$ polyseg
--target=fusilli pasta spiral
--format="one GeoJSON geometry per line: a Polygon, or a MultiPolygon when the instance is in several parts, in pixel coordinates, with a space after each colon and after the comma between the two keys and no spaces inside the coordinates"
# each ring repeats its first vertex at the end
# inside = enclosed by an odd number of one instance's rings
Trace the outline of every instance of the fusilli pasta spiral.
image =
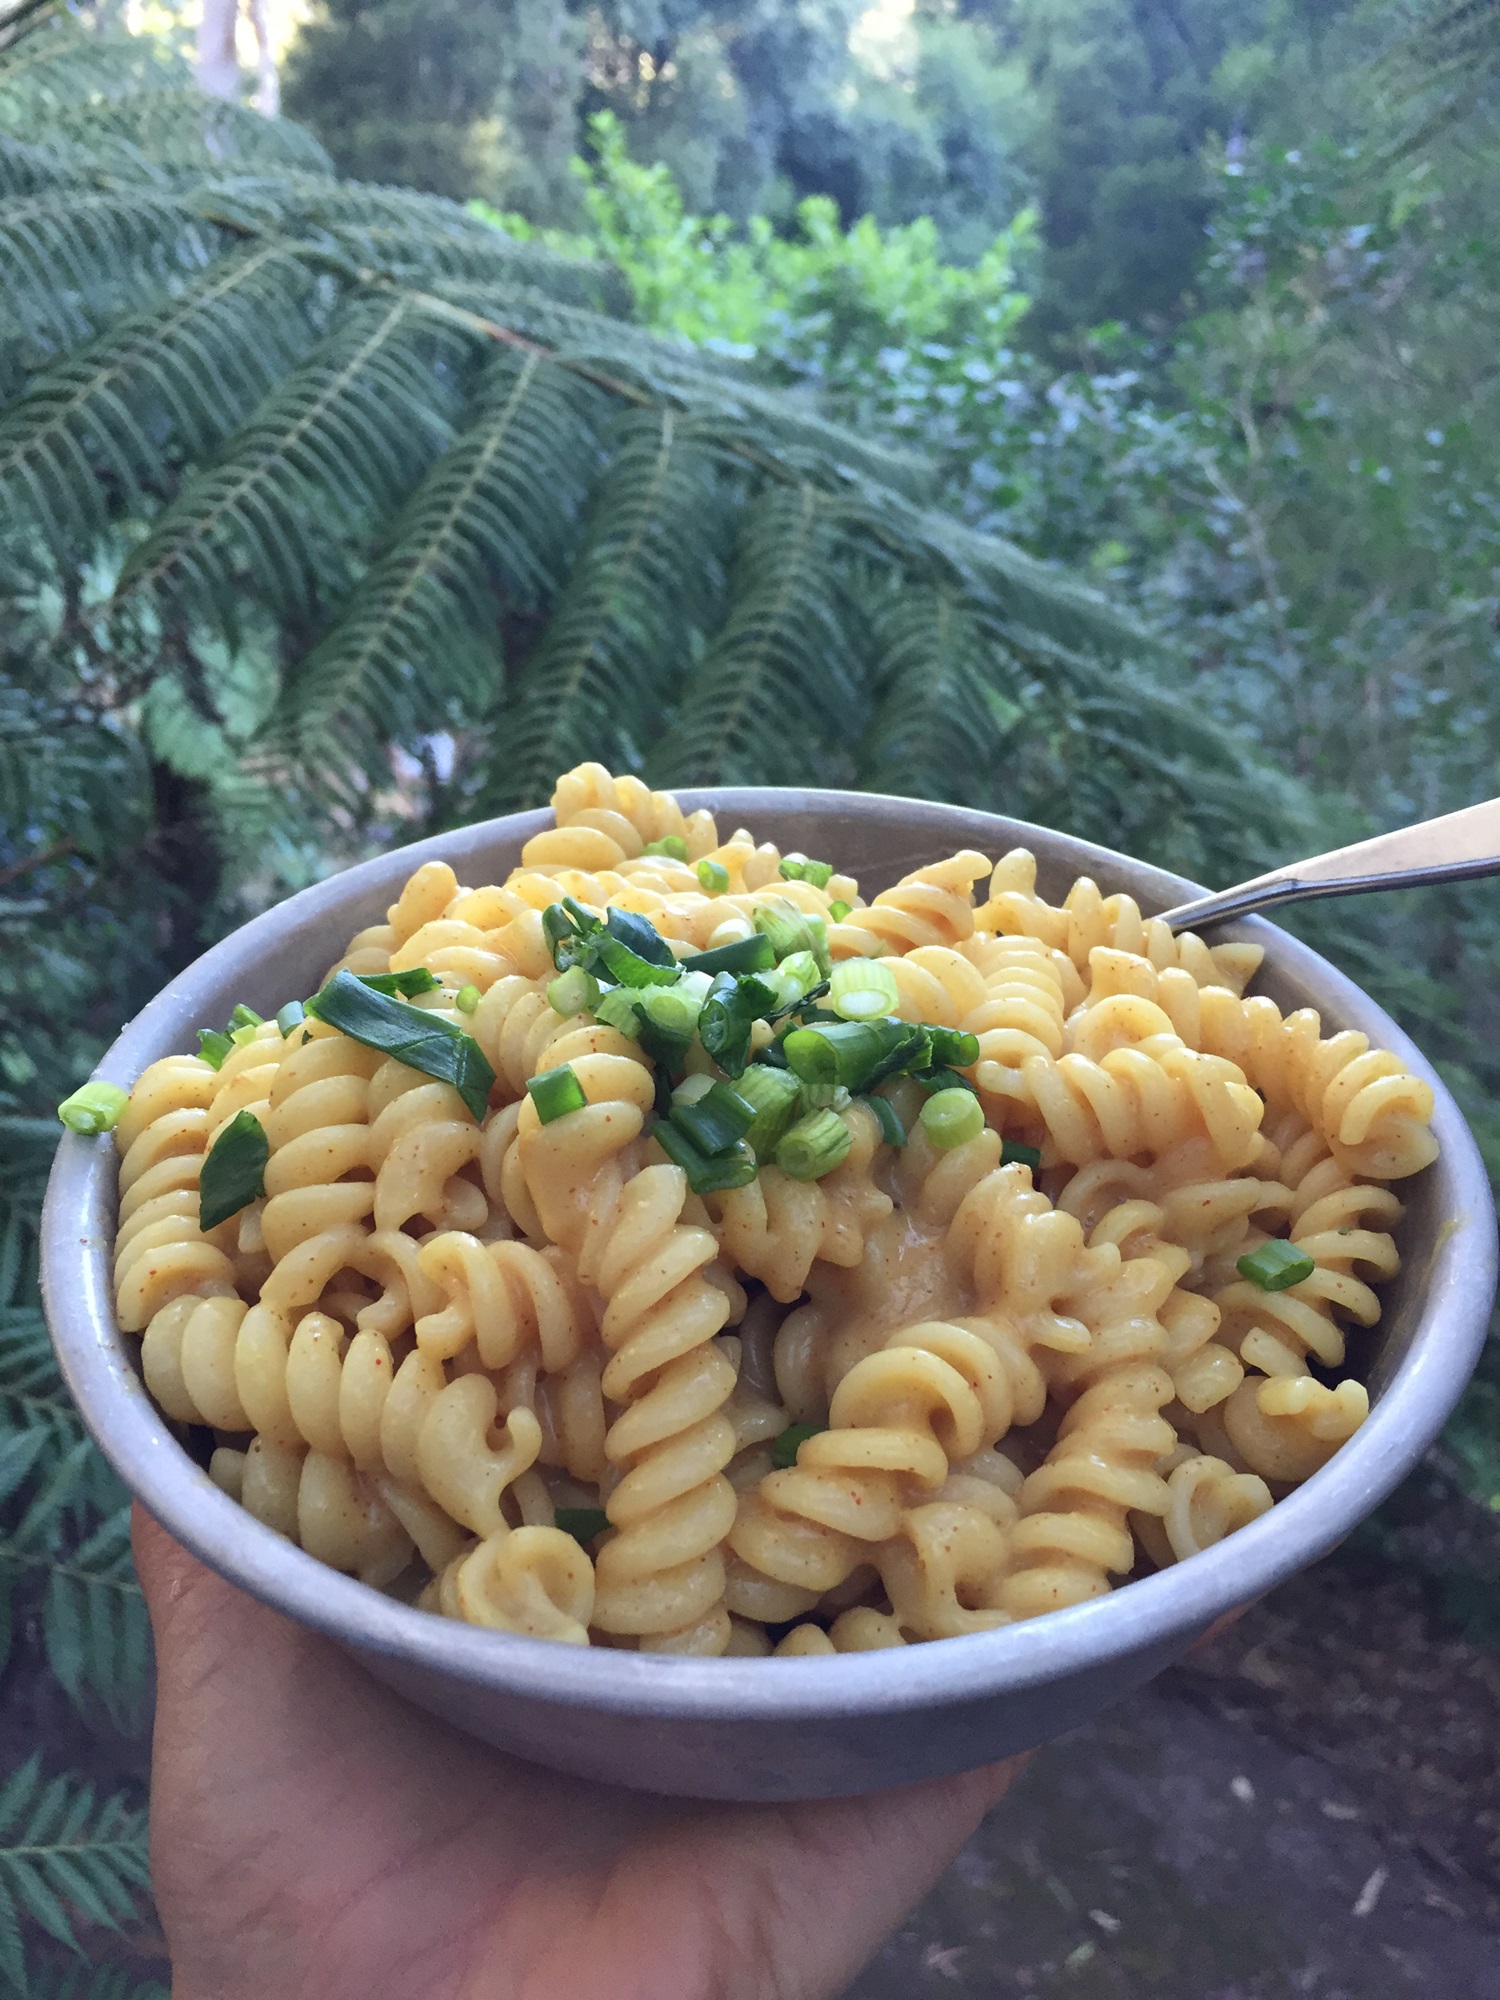
{"type": "Polygon", "coordinates": [[[146,1387],[172,1422],[201,1430],[211,1479],[257,1520],[334,1567],[436,1614],[535,1639],[704,1656],[818,1657],[974,1634],[1101,1595],[1138,1566],[1186,1562],[1247,1526],[1354,1434],[1369,1405],[1345,1350],[1397,1270],[1402,1204],[1387,1186],[1431,1161],[1431,1092],[1394,1057],[1245,991],[1260,951],[1181,936],[1085,878],[1055,906],[1038,895],[1033,857],[965,852],[917,868],[866,903],[855,880],[591,763],[558,780],[553,815],[506,881],[465,887],[445,862],[427,862],[284,1026],[237,1008],[230,1030],[144,1071],[119,1119],[120,1201],[114,1272],[119,1325],[140,1337],[146,1387]]]}

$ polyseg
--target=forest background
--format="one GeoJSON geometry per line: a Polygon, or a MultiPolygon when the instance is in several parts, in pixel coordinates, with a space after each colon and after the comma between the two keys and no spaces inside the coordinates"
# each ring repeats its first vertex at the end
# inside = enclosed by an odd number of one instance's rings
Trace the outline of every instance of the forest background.
{"type": "MultiPolygon", "coordinates": [[[[0,1499],[0,1654],[36,1655],[81,1714],[138,1722],[150,1668],[116,1487],[82,1440],[43,1355],[34,1290],[36,1200],[56,1128],[50,1113],[131,1006],[248,910],[377,844],[543,796],[553,764],[596,753],[667,779],[815,778],[958,798],[1099,837],[1212,881],[1488,795],[1500,740],[1495,238],[1500,156],[1488,69],[1444,11],[1371,0],[717,0],[323,0],[287,15],[240,69],[204,43],[194,13],[161,0],[116,0],[55,23],[22,0],[17,25],[71,35],[69,82],[8,83],[0,21],[0,195],[47,202],[39,147],[127,145],[161,186],[207,185],[211,167],[161,115],[189,59],[230,104],[209,152],[279,181],[280,214],[328,171],[444,198],[419,216],[450,239],[445,285],[497,259],[520,287],[514,327],[560,344],[563,311],[612,326],[617,366],[685,407],[801,487],[714,487],[716,507],[752,522],[719,578],[731,617],[662,607],[700,584],[662,564],[639,601],[597,581],[619,524],[580,472],[555,468],[591,528],[580,546],[558,526],[556,617],[496,609],[481,549],[462,618],[445,604],[425,632],[451,666],[425,691],[395,669],[364,691],[361,779],[329,797],[285,776],[335,711],[297,693],[348,681],[353,657],[465,411],[390,377],[425,446],[392,472],[360,458],[348,540],[308,583],[279,583],[274,531],[250,539],[248,609],[224,613],[221,569],[177,602],[130,592],[225,465],[227,418],[135,467],[106,463],[89,503],[32,486],[36,532],[11,511],[0,543],[0,1499]],[[677,649],[707,687],[745,667],[767,617],[752,558],[774,572],[791,491],[839,494],[868,540],[811,581],[813,651],[777,653],[766,713],[731,742],[684,683],[647,682],[608,740],[597,731],[606,673],[560,732],[525,720],[576,655],[628,667],[635,648],[677,649]],[[927,558],[969,578],[973,647],[937,657],[929,636],[950,603],[927,558]],[[504,737],[493,682],[496,656],[525,660],[520,737],[504,737]],[[135,36],[135,81],[78,51],[135,36]],[[277,753],[276,812],[266,806],[267,744],[277,753]],[[797,767],[788,736],[815,743],[813,768],[797,767]]],[[[1393,1009],[1440,1064],[1500,1171],[1500,898],[1482,884],[1291,919],[1393,1009]]],[[[25,1763],[0,1794],[0,1973],[69,1993],[66,1945],[81,1925],[125,1922],[140,1878],[141,1823],[128,1806],[25,1763]],[[28,1853],[70,1852],[64,1879],[28,1853]]],[[[1477,1637],[1499,1633],[1500,1361],[1492,1356],[1430,1463],[1366,1533],[1372,1554],[1423,1574],[1435,1614],[1477,1637]],[[1423,1521],[1463,1505],[1472,1531],[1438,1545],[1423,1521]]],[[[75,326],[30,317],[25,285],[0,294],[0,487],[35,439],[35,386],[62,355],[81,394],[110,313],[145,296],[97,273],[128,253],[118,219],[66,244],[80,278],[75,326]]],[[[262,385],[271,429],[254,432],[292,519],[319,477],[286,451],[302,356],[342,337],[326,301],[339,267],[262,385]]],[[[363,249],[419,214],[368,198],[363,249]]],[[[240,180],[234,228],[262,227],[240,180]]]]}

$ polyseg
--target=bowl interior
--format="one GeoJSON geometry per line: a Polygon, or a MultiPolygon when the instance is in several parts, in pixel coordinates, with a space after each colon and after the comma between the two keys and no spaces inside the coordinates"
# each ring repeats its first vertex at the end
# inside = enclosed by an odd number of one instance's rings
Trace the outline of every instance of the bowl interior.
{"type": "MultiPolygon", "coordinates": [[[[1352,1355],[1372,1387],[1372,1417],[1330,1465],[1227,1544],[1089,1604],[1002,1631],[886,1653],[797,1661],[690,1660],[563,1648],[464,1627],[401,1606],[305,1557],[214,1489],[146,1397],[137,1372],[138,1342],[122,1340],[113,1323],[108,1276],[115,1213],[114,1148],[65,1134],[49,1189],[42,1260],[47,1310],[63,1369],[88,1425],[123,1479],[176,1536],[234,1583],[346,1642],[457,1678],[602,1709],[662,1716],[832,1715],[909,1708],[1023,1687],[1198,1629],[1325,1553],[1409,1471],[1440,1429],[1478,1357],[1495,1285],[1495,1216],[1482,1163],[1458,1109],[1424,1057],[1366,994],[1287,934],[1253,918],[1214,935],[1262,942],[1268,959],[1254,986],[1286,1008],[1315,1005],[1330,1030],[1353,1026],[1398,1055],[1435,1087],[1440,1160],[1404,1187],[1403,1270],[1386,1292],[1381,1326],[1352,1355]]],[[[381,857],[316,886],[245,926],[186,970],[124,1030],[96,1073],[126,1086],[160,1055],[192,1047],[192,1031],[245,1001],[265,1014],[314,988],[355,930],[380,919],[411,871],[426,859],[446,858],[469,884],[501,880],[552,814],[539,811],[460,830],[381,857]]],[[[822,857],[857,875],[867,897],[916,866],[972,845],[993,857],[1022,844],[1038,855],[1040,891],[1056,902],[1079,873],[1132,894],[1148,913],[1186,899],[1199,885],[1071,838],[1000,817],[908,800],[826,792],[721,790],[679,794],[685,807],[712,807],[723,832],[744,823],[760,838],[822,857]]]]}

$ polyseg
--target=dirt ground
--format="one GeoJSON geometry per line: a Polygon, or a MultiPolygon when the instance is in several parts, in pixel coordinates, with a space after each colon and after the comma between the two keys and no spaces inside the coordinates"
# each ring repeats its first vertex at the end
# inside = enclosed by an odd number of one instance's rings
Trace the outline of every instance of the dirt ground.
{"type": "Polygon", "coordinates": [[[1435,1632],[1414,1582],[1338,1557],[1259,1604],[1238,1627],[1091,1726],[1045,1750],[917,1912],[852,1988],[845,2000],[993,2000],[1052,1995],[1091,2000],[1500,2000],[1500,1654],[1435,1632]]]}
{"type": "MultiPolygon", "coordinates": [[[[1282,2000],[1500,2000],[1500,1651],[1467,1643],[1433,1622],[1420,1586],[1407,1574],[1347,1550],[1257,1605],[1237,1627],[1087,1729],[1049,1747],[844,2000],[1282,2000]]],[[[109,1789],[144,1778],[146,1746],[84,1729],[24,1635],[0,1686],[0,1773],[43,1742],[48,1770],[84,1769],[109,1789]]],[[[159,1940],[148,1925],[129,1939],[89,1938],[97,1956],[166,1981],[159,1940]]]]}

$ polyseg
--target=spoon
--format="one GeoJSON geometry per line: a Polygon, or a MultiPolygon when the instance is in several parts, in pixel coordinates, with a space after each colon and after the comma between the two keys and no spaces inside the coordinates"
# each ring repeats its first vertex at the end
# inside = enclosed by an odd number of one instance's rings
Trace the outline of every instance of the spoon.
{"type": "Polygon", "coordinates": [[[1200,931],[1207,926],[1294,901],[1472,879],[1500,873],[1500,798],[1491,800],[1282,867],[1237,886],[1198,899],[1160,914],[1172,931],[1200,931]]]}

